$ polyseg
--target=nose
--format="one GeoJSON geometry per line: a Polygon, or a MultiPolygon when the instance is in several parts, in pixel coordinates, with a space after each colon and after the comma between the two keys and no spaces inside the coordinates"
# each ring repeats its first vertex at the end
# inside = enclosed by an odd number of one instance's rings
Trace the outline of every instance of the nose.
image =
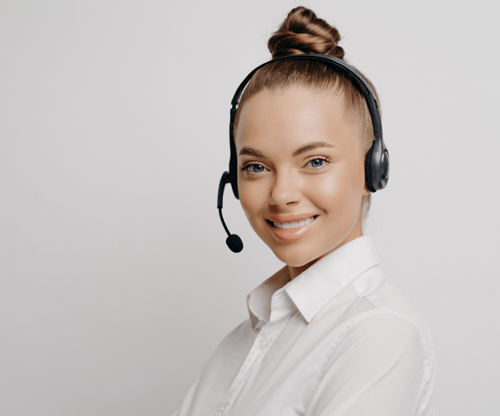
{"type": "Polygon", "coordinates": [[[271,191],[269,204],[277,208],[285,208],[285,207],[297,204],[300,200],[301,191],[300,190],[300,181],[288,172],[283,172],[279,173],[276,173],[273,185],[271,191]]]}

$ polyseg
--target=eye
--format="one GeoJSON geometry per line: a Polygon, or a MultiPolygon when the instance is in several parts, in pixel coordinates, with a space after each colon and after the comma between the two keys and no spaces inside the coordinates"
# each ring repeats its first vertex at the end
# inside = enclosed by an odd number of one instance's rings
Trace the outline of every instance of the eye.
{"type": "Polygon", "coordinates": [[[324,167],[325,163],[329,163],[329,160],[328,160],[324,158],[316,158],[311,160],[305,165],[308,165],[313,168],[318,169],[324,167]]]}
{"type": "Polygon", "coordinates": [[[241,169],[242,171],[246,171],[250,173],[259,173],[264,171],[265,169],[262,165],[253,163],[255,164],[249,164],[242,168],[241,169]]]}

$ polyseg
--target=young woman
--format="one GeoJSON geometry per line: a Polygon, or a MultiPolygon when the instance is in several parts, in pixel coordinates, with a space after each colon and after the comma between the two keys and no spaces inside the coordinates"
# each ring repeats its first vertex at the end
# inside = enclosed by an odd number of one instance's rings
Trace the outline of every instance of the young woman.
{"type": "Polygon", "coordinates": [[[374,187],[371,168],[374,145],[381,141],[381,127],[377,119],[376,93],[369,80],[359,83],[356,70],[342,70],[344,51],[339,45],[339,32],[303,6],[291,11],[279,29],[269,40],[268,45],[274,59],[305,54],[330,56],[342,61],[334,66],[308,57],[279,60],[265,65],[253,74],[241,97],[234,118],[232,150],[233,178],[228,178],[252,227],[259,236],[286,265],[247,296],[249,318],[231,332],[220,344],[193,385],[176,415],[277,416],[293,415],[322,416],[376,416],[433,415],[432,395],[435,377],[433,339],[427,324],[377,265],[380,261],[372,238],[363,235],[363,221],[369,209],[371,192],[382,189],[388,178],[388,154],[379,148],[377,157],[382,160],[382,183],[374,187]]]}

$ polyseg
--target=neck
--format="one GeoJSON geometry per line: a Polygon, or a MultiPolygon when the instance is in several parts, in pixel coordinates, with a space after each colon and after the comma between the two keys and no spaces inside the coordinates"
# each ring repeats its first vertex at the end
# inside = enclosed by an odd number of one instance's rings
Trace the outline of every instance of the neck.
{"type": "Polygon", "coordinates": [[[302,266],[298,266],[298,267],[288,265],[290,280],[292,280],[315,263],[319,258],[314,260],[313,261],[302,266]]]}
{"type": "Polygon", "coordinates": [[[294,266],[288,265],[290,280],[292,280],[302,273],[319,260],[339,247],[359,237],[363,236],[363,232],[361,228],[355,232],[351,233],[351,235],[340,244],[331,250],[315,259],[308,263],[301,266],[294,266]]]}

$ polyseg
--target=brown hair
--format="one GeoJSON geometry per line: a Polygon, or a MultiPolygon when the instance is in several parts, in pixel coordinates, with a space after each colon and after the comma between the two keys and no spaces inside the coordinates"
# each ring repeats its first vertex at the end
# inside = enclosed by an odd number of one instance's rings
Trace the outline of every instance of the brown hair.
{"type": "MultiPolygon", "coordinates": [[[[307,60],[289,60],[269,64],[259,70],[255,73],[242,94],[235,117],[233,133],[237,131],[237,126],[244,103],[259,92],[265,89],[285,88],[294,85],[303,85],[319,91],[333,91],[343,98],[347,120],[360,128],[362,145],[365,156],[371,145],[374,138],[372,120],[362,90],[349,74],[337,70],[320,62],[307,60]]],[[[329,55],[344,60],[344,49],[338,45],[341,38],[337,29],[331,26],[324,20],[318,18],[312,10],[300,6],[291,10],[279,29],[271,36],[268,42],[268,47],[274,59],[279,57],[306,53],[310,54],[329,55]]],[[[371,193],[363,197],[363,220],[365,220],[371,205],[371,193]]],[[[376,91],[370,80],[358,70],[371,87],[380,107],[380,102],[376,91]]]]}

